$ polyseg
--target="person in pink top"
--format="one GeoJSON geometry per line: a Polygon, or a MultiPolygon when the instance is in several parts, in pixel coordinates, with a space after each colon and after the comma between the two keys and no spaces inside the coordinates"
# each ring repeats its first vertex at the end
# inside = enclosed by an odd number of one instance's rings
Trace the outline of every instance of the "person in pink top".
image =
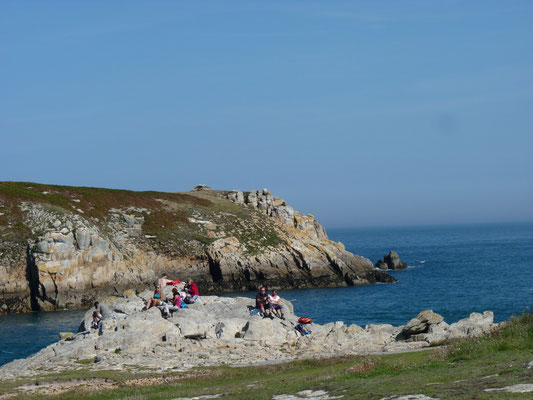
{"type": "Polygon", "coordinates": [[[173,296],[170,305],[168,304],[161,306],[163,311],[163,314],[165,318],[169,316],[171,312],[175,312],[181,308],[181,297],[176,287],[172,289],[173,296]]]}

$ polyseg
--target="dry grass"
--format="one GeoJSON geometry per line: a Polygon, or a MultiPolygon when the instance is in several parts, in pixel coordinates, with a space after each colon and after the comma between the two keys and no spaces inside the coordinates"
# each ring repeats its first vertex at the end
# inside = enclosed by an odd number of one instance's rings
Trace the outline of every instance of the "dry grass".
{"type": "Polygon", "coordinates": [[[442,361],[446,360],[449,355],[450,349],[449,351],[449,347],[445,346],[440,347],[436,348],[431,352],[430,359],[436,361],[442,361]]]}
{"type": "Polygon", "coordinates": [[[363,358],[360,362],[354,365],[347,369],[347,372],[351,374],[360,374],[367,373],[371,371],[375,368],[375,363],[369,358],[363,358]]]}

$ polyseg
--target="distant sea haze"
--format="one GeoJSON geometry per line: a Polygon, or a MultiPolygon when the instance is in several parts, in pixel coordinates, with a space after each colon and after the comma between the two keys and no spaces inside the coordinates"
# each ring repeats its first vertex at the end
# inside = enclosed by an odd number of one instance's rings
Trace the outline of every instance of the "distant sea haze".
{"type": "MultiPolygon", "coordinates": [[[[358,287],[291,290],[279,291],[281,296],[293,302],[296,314],[311,317],[317,324],[341,320],[348,324],[355,323],[363,326],[372,323],[404,324],[422,310],[431,309],[444,316],[448,324],[468,316],[471,312],[494,311],[496,321],[506,320],[514,314],[519,314],[533,305],[533,223],[471,225],[388,228],[328,229],[330,239],[343,242],[347,250],[366,257],[375,262],[392,249],[396,250],[409,267],[405,270],[388,272],[399,281],[394,284],[382,284],[358,287]]],[[[17,358],[26,357],[58,339],[58,331],[76,331],[84,311],[61,311],[46,313],[33,313],[0,317],[0,365],[17,358]]],[[[255,292],[228,294],[253,297],[255,292]]]]}

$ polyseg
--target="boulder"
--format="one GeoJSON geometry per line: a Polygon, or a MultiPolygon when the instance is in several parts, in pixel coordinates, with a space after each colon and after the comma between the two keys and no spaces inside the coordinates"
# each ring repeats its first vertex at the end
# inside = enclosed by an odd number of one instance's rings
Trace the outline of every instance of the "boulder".
{"type": "Polygon", "coordinates": [[[191,318],[180,318],[178,323],[176,325],[179,329],[182,336],[188,339],[201,339],[214,338],[216,334],[215,330],[215,326],[214,322],[206,318],[195,320],[191,318]]]}
{"type": "Polygon", "coordinates": [[[428,332],[431,325],[438,324],[442,322],[444,318],[440,315],[435,313],[431,310],[424,310],[416,317],[412,319],[403,327],[401,331],[400,336],[406,339],[413,335],[415,335],[428,332]]]}
{"type": "Polygon", "coordinates": [[[368,334],[372,343],[378,345],[383,345],[394,341],[400,330],[389,324],[372,324],[366,326],[365,330],[368,334]]]}
{"type": "Polygon", "coordinates": [[[75,334],[71,332],[59,332],[59,339],[61,340],[65,340],[70,338],[74,336],[75,334]]]}
{"type": "Polygon", "coordinates": [[[244,204],[244,195],[242,191],[236,190],[232,190],[227,196],[228,199],[238,204],[244,204]]]}
{"type": "Polygon", "coordinates": [[[242,318],[228,318],[226,319],[222,319],[218,321],[215,327],[215,334],[216,338],[221,339],[230,340],[236,338],[240,338],[243,331],[245,327],[249,320],[242,318]]]}
{"type": "Polygon", "coordinates": [[[364,329],[358,325],[354,324],[347,326],[346,333],[347,335],[353,337],[362,333],[363,331],[364,333],[364,329]]]}
{"type": "Polygon", "coordinates": [[[375,265],[376,268],[385,269],[396,270],[403,269],[407,268],[407,264],[401,260],[398,254],[395,250],[391,250],[388,255],[385,255],[383,261],[379,260],[375,265]]]}
{"type": "Polygon", "coordinates": [[[434,344],[441,343],[448,339],[450,337],[449,326],[446,322],[442,321],[441,323],[430,325],[427,333],[421,338],[430,344],[434,344]]]}
{"type": "Polygon", "coordinates": [[[482,314],[474,312],[467,318],[459,320],[458,322],[454,323],[449,326],[449,338],[471,338],[478,337],[495,329],[499,325],[494,323],[494,315],[492,311],[486,311],[482,314]]]}
{"type": "Polygon", "coordinates": [[[268,319],[255,318],[247,322],[243,329],[243,333],[242,337],[246,340],[261,341],[265,341],[269,340],[274,337],[275,333],[273,327],[272,320],[268,319]]]}
{"type": "Polygon", "coordinates": [[[91,242],[91,236],[92,232],[85,228],[81,228],[76,230],[74,235],[76,240],[76,245],[79,250],[84,250],[89,249],[91,242]]]}

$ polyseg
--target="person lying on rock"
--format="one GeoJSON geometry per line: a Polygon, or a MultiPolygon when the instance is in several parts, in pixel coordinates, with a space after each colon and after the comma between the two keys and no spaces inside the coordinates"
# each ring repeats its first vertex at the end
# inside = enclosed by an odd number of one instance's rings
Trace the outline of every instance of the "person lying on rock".
{"type": "Polygon", "coordinates": [[[172,312],[174,312],[181,308],[181,297],[179,293],[177,288],[174,287],[172,290],[173,297],[171,301],[171,304],[166,304],[166,303],[158,307],[163,310],[163,315],[166,319],[170,314],[172,312]]]}
{"type": "Polygon", "coordinates": [[[184,291],[189,294],[194,302],[198,299],[199,293],[199,291],[197,285],[189,278],[184,288],[184,291]]]}
{"type": "Polygon", "coordinates": [[[160,306],[165,299],[165,297],[163,293],[162,292],[160,287],[156,287],[154,294],[147,303],[144,309],[145,310],[147,310],[155,306],[160,306]]]}
{"type": "Polygon", "coordinates": [[[108,307],[103,304],[102,304],[97,301],[94,304],[95,309],[100,315],[102,319],[108,319],[112,318],[112,314],[108,307]]]}
{"type": "Polygon", "coordinates": [[[268,296],[266,293],[266,288],[262,286],[259,290],[258,294],[256,296],[256,308],[260,310],[260,314],[264,318],[268,317],[272,319],[274,318],[271,313],[270,308],[270,304],[268,296]]]}
{"type": "Polygon", "coordinates": [[[271,295],[268,295],[268,299],[270,304],[271,312],[277,316],[282,319],[285,319],[283,311],[283,307],[280,303],[281,299],[278,295],[276,290],[272,290],[272,291],[271,295]]]}

